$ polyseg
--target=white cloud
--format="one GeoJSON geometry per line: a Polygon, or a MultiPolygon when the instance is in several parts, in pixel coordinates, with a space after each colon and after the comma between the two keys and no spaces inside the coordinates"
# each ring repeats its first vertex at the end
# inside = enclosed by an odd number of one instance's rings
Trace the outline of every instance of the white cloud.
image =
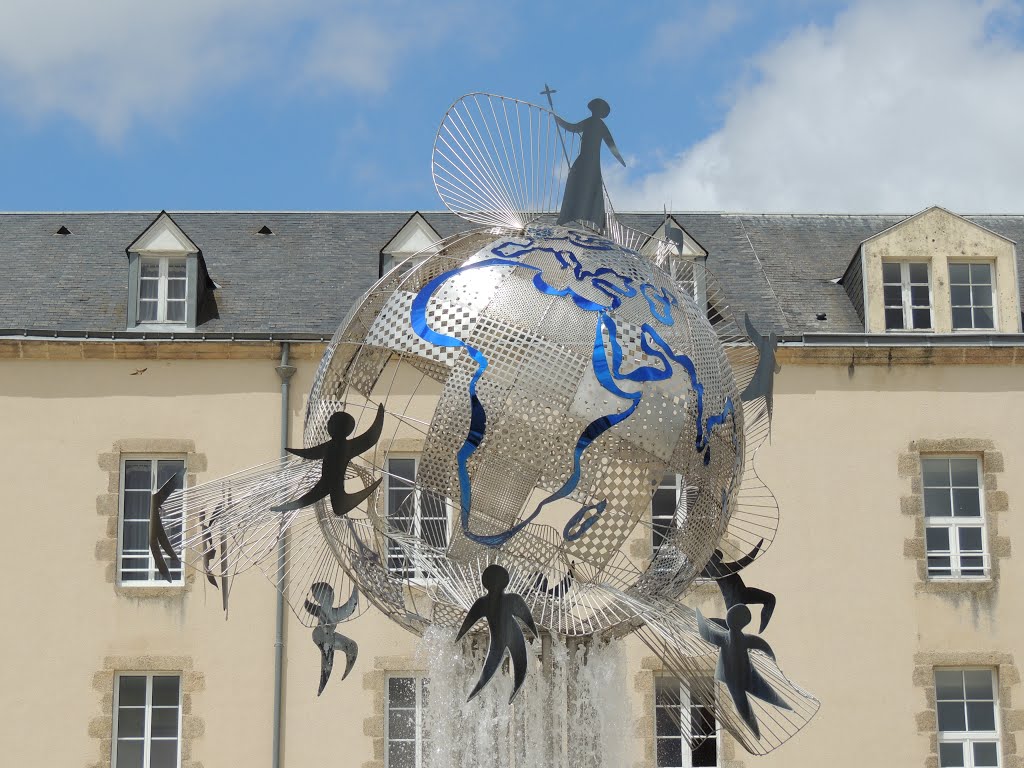
{"type": "Polygon", "coordinates": [[[433,20],[446,18],[448,7],[428,4],[422,14],[387,1],[371,3],[364,0],[179,0],[160,4],[135,0],[8,0],[0,6],[0,104],[34,120],[64,114],[90,126],[107,140],[116,140],[138,119],[175,123],[199,95],[211,94],[248,78],[261,78],[269,85],[299,82],[375,91],[388,87],[397,62],[417,49],[413,42],[431,46],[439,43],[441,26],[416,22],[428,9],[433,20]]]}
{"type": "Polygon", "coordinates": [[[1024,101],[1020,98],[1024,81],[1024,48],[1007,33],[1021,12],[1017,2],[955,2],[951,0],[919,0],[900,3],[864,0],[838,15],[829,29],[808,25],[756,59],[753,82],[736,90],[721,128],[672,159],[659,171],[633,182],[612,178],[617,207],[657,209],[670,200],[675,209],[795,211],[914,211],[936,203],[961,212],[1024,210],[1024,101]]]}
{"type": "Polygon", "coordinates": [[[683,6],[675,18],[654,20],[655,28],[647,54],[654,60],[666,60],[691,59],[712,46],[742,21],[741,11],[735,0],[711,0],[705,7],[683,6]]]}

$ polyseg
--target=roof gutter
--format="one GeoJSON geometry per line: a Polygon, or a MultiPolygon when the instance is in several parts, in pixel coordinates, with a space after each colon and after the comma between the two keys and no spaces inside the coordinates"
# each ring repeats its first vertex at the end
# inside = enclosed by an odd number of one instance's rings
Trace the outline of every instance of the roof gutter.
{"type": "Polygon", "coordinates": [[[119,332],[57,329],[10,329],[0,328],[0,339],[37,340],[112,341],[110,340],[133,342],[162,341],[189,342],[220,341],[272,341],[302,343],[326,343],[331,335],[287,332],[279,333],[229,332],[179,332],[123,331],[119,332]]]}
{"type": "Polygon", "coordinates": [[[780,345],[794,347],[873,347],[877,348],[898,347],[1024,347],[1024,333],[938,334],[903,334],[887,333],[885,334],[806,334],[780,337],[780,345]]]}

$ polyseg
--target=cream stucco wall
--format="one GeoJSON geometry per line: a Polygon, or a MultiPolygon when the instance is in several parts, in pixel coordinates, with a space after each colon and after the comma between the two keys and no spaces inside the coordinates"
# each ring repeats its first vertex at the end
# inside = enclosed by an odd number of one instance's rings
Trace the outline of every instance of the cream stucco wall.
{"type": "MultiPolygon", "coordinates": [[[[773,436],[758,456],[759,471],[778,499],[782,517],[779,534],[766,556],[743,574],[747,582],[777,593],[780,602],[766,635],[788,676],[821,698],[823,709],[807,729],[766,759],[735,754],[742,766],[924,766],[934,748],[918,721],[929,705],[918,678],[933,658],[1010,658],[1024,664],[1024,574],[1015,550],[1024,540],[1020,505],[1024,499],[1024,373],[1020,365],[815,365],[788,362],[777,379],[773,436]],[[1006,462],[997,482],[1009,501],[998,528],[1010,543],[997,583],[982,593],[920,593],[916,562],[903,548],[915,530],[915,518],[900,511],[911,482],[898,466],[911,441],[955,437],[990,441],[1006,462]]],[[[6,438],[1,473],[7,529],[0,551],[8,579],[0,604],[5,619],[0,735],[6,764],[25,766],[86,766],[99,762],[102,734],[89,732],[105,703],[92,684],[111,659],[146,656],[187,657],[204,684],[191,700],[203,731],[190,737],[192,758],[207,767],[270,765],[275,592],[256,571],[236,580],[228,622],[220,612],[220,596],[200,579],[163,597],[131,597],[107,582],[95,548],[106,532],[95,498],[107,492],[108,477],[96,458],[129,437],[190,439],[208,461],[199,483],[266,460],[279,452],[279,383],[272,354],[264,360],[0,360],[0,418],[6,438]]],[[[344,629],[360,646],[360,658],[349,680],[335,679],[317,699],[318,656],[307,631],[291,618],[286,639],[285,768],[322,764],[360,766],[374,759],[373,723],[379,706],[371,673],[414,653],[414,639],[372,610],[344,629]]],[[[304,402],[316,361],[300,358],[291,401],[292,443],[300,442],[304,402]]],[[[627,728],[638,766],[643,764],[644,722],[653,703],[631,683],[635,720],[627,728]]],[[[628,646],[632,675],[643,677],[649,652],[634,640],[628,646]]],[[[695,597],[708,615],[721,612],[714,588],[702,588],[695,597]]],[[[1006,671],[1010,710],[1022,706],[1024,692],[1006,671]]],[[[1024,738],[1024,716],[1012,715],[1006,736],[1024,738]]]]}

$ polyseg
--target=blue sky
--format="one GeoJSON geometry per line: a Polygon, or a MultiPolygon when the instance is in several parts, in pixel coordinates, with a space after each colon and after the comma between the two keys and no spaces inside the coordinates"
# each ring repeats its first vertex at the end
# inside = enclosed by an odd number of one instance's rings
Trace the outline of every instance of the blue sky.
{"type": "Polygon", "coordinates": [[[913,212],[935,202],[962,212],[1024,211],[1024,135],[1022,6],[1016,1],[926,0],[651,2],[528,3],[186,0],[160,5],[117,0],[91,5],[72,0],[7,0],[0,12],[0,210],[340,210],[440,208],[430,177],[430,151],[437,126],[450,102],[478,89],[541,102],[544,82],[557,88],[556,108],[569,119],[582,118],[587,100],[600,95],[613,105],[608,123],[630,167],[607,176],[617,208],[712,210],[913,212]]]}

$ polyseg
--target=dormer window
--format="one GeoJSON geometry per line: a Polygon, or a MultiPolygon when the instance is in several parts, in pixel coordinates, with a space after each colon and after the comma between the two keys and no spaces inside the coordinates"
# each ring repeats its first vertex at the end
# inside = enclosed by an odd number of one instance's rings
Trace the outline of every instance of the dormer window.
{"type": "Polygon", "coordinates": [[[952,326],[954,330],[982,330],[995,328],[995,309],[993,300],[994,292],[992,264],[986,263],[960,263],[950,262],[949,267],[952,316],[952,326]]]}
{"type": "Polygon", "coordinates": [[[187,312],[188,281],[186,259],[167,256],[160,257],[145,257],[141,259],[138,299],[138,323],[185,323],[187,312]]]}
{"type": "Polygon", "coordinates": [[[437,244],[442,238],[419,212],[415,212],[402,227],[380,251],[379,276],[387,274],[397,266],[402,265],[398,274],[403,274],[417,265],[424,259],[438,252],[437,244]]]}
{"type": "Polygon", "coordinates": [[[211,317],[216,317],[216,305],[213,294],[215,286],[208,274],[202,252],[166,212],[162,212],[126,250],[129,262],[128,279],[127,330],[171,331],[190,330],[211,317]]]}
{"type": "Polygon", "coordinates": [[[882,264],[883,274],[883,288],[885,307],[885,322],[886,330],[923,330],[932,328],[931,307],[931,296],[929,276],[929,264],[925,262],[887,262],[882,264]]]}

